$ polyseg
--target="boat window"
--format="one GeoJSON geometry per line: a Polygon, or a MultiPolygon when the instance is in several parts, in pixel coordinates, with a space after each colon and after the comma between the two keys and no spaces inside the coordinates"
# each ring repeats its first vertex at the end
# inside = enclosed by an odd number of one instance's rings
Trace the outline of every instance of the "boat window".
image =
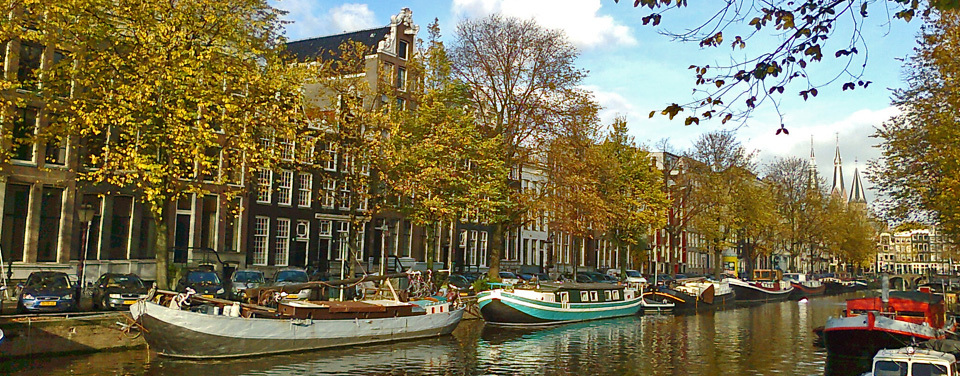
{"type": "Polygon", "coordinates": [[[569,293],[567,292],[560,292],[559,294],[561,303],[565,303],[569,302],[569,293]]]}
{"type": "Polygon", "coordinates": [[[613,300],[618,300],[620,299],[619,295],[619,290],[614,290],[612,294],[613,300]]]}
{"type": "Polygon", "coordinates": [[[581,302],[585,302],[589,301],[589,293],[586,291],[581,291],[580,294],[580,300],[581,302]]]}
{"type": "Polygon", "coordinates": [[[610,290],[605,290],[604,293],[605,301],[611,301],[612,299],[612,295],[610,290]]]}
{"type": "Polygon", "coordinates": [[[593,301],[598,301],[598,292],[596,291],[590,291],[590,300],[593,301]]]}
{"type": "Polygon", "coordinates": [[[907,376],[907,362],[883,361],[877,361],[874,365],[874,376],[907,376]]]}
{"type": "Polygon", "coordinates": [[[911,373],[914,376],[944,376],[948,375],[947,367],[943,365],[923,363],[913,363],[911,373]]]}

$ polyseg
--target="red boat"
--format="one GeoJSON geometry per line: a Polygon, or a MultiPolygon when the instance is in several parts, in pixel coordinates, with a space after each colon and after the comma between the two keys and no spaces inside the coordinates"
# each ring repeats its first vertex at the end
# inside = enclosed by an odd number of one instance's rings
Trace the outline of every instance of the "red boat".
{"type": "Polygon", "coordinates": [[[937,295],[914,291],[908,292],[892,291],[887,302],[880,297],[853,299],[847,301],[847,307],[842,317],[829,319],[822,331],[824,344],[829,354],[859,357],[872,357],[882,348],[898,348],[932,339],[944,339],[948,331],[952,331],[955,325],[951,320],[947,320],[943,298],[937,295]]]}

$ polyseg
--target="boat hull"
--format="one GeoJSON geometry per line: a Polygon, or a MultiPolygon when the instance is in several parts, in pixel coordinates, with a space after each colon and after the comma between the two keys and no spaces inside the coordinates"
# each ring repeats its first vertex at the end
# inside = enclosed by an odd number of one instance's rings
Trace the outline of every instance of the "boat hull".
{"type": "Polygon", "coordinates": [[[791,285],[791,288],[775,290],[763,288],[741,281],[730,282],[730,286],[734,291],[736,295],[736,299],[737,303],[744,303],[749,304],[756,303],[777,302],[787,300],[794,289],[791,285]]]}
{"type": "Polygon", "coordinates": [[[561,303],[541,301],[521,297],[502,290],[483,291],[477,299],[481,314],[487,323],[505,326],[542,326],[626,316],[637,314],[641,307],[642,297],[621,301],[597,303],[561,303]]]}
{"type": "Polygon", "coordinates": [[[788,297],[793,300],[797,300],[801,299],[805,297],[813,297],[825,295],[826,286],[821,284],[821,285],[815,288],[809,287],[802,284],[796,283],[791,283],[792,287],[794,288],[793,292],[788,297]]]}
{"type": "Polygon", "coordinates": [[[674,311],[677,312],[703,311],[733,307],[737,298],[736,293],[731,291],[729,294],[715,295],[712,303],[707,303],[693,296],[668,288],[661,288],[661,290],[644,293],[642,297],[654,301],[675,303],[674,311]]]}
{"type": "Polygon", "coordinates": [[[897,320],[869,313],[869,314],[850,317],[833,318],[829,319],[822,332],[824,345],[829,355],[837,355],[851,357],[872,357],[881,349],[899,348],[932,339],[943,338],[943,333],[931,327],[897,320]]]}
{"type": "Polygon", "coordinates": [[[245,318],[203,314],[167,308],[151,302],[141,301],[131,307],[131,312],[144,328],[143,336],[150,348],[164,356],[195,359],[230,358],[340,347],[438,336],[451,333],[462,319],[463,309],[434,314],[378,319],[341,320],[312,320],[245,318]]]}

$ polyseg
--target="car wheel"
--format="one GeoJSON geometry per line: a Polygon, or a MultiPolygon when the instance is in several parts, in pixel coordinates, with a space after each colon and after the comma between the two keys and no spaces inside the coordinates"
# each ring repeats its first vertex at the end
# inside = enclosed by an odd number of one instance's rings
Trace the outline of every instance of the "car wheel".
{"type": "Polygon", "coordinates": [[[100,304],[99,304],[102,310],[111,310],[111,308],[108,304],[106,295],[100,299],[100,304]]]}

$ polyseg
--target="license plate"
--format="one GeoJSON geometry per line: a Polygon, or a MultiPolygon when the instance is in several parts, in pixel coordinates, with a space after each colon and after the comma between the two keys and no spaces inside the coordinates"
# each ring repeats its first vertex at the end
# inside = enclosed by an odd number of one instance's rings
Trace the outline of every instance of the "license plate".
{"type": "Polygon", "coordinates": [[[131,305],[135,303],[137,301],[133,300],[126,300],[122,303],[126,305],[131,305]]]}
{"type": "Polygon", "coordinates": [[[297,299],[300,297],[297,295],[293,294],[289,294],[284,298],[289,299],[297,299]]]}
{"type": "Polygon", "coordinates": [[[41,303],[40,301],[40,306],[56,306],[58,302],[54,301],[42,301],[41,303]]]}
{"type": "Polygon", "coordinates": [[[211,299],[215,297],[212,295],[208,295],[204,294],[206,295],[200,295],[204,298],[211,298],[211,299]]]}

